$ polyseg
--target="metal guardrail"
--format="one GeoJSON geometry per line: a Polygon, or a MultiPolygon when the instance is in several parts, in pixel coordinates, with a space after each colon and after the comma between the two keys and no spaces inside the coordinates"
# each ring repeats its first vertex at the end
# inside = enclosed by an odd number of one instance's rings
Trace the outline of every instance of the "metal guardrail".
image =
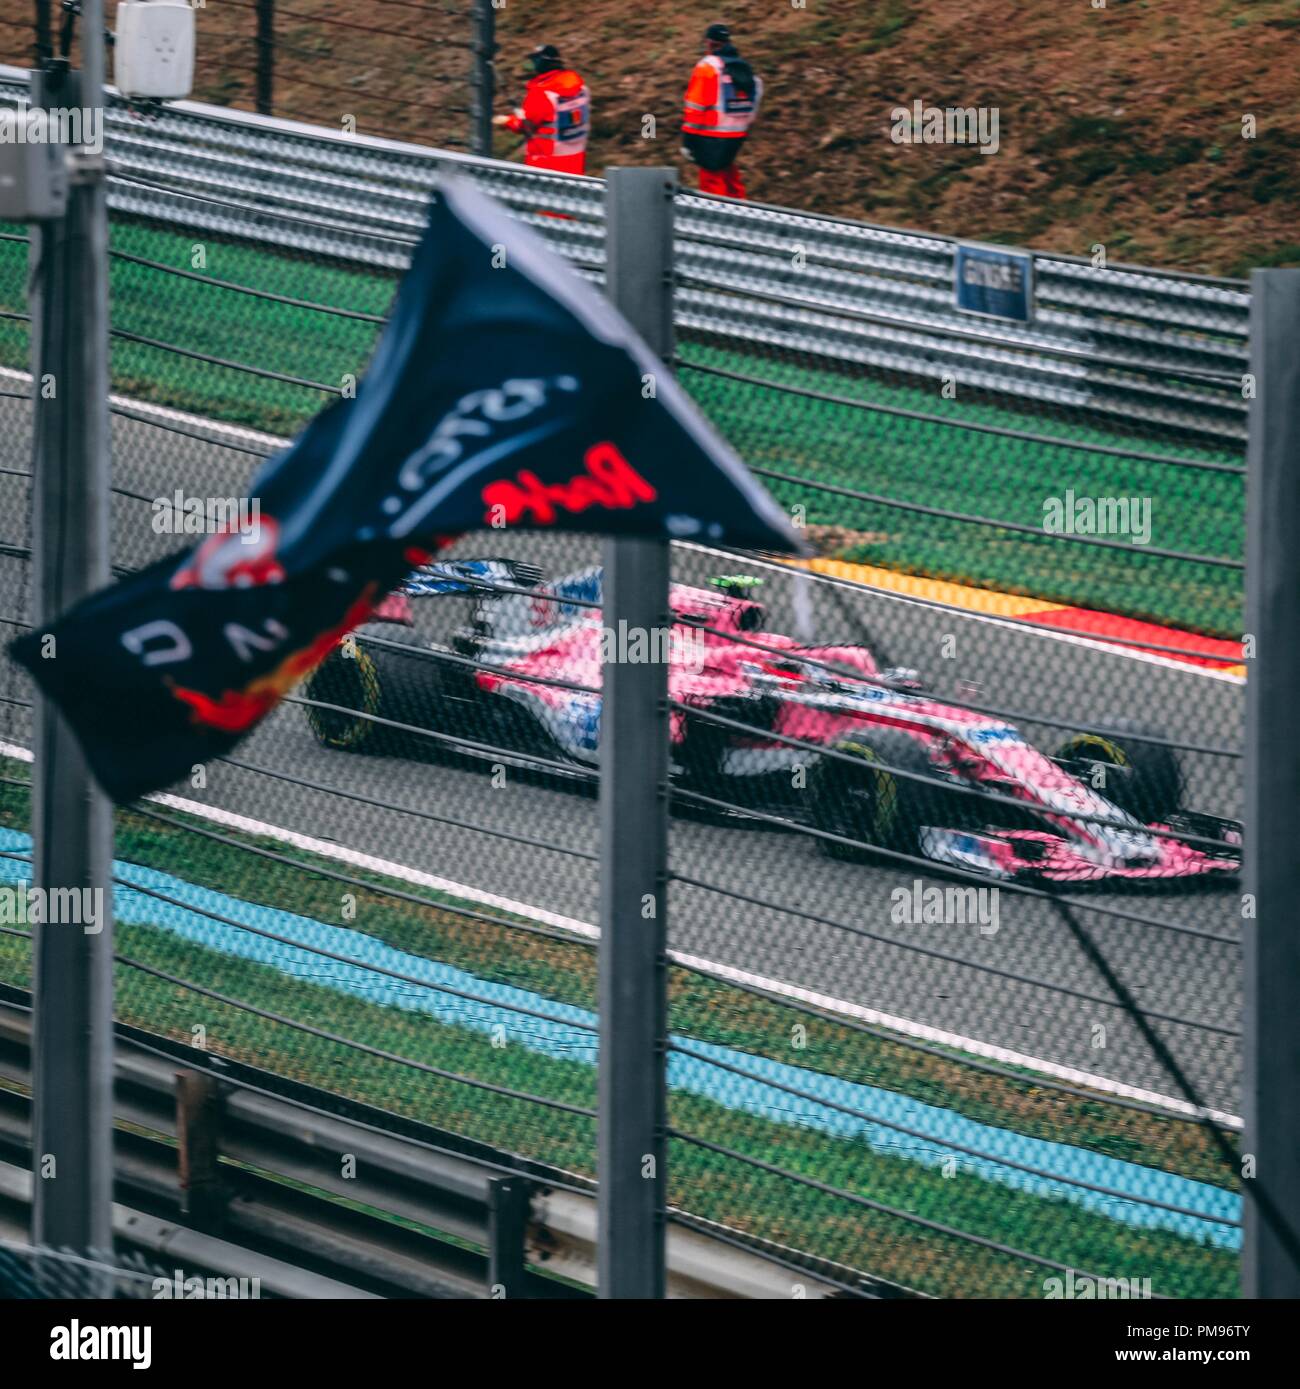
{"type": "MultiPolygon", "coordinates": [[[[1080,258],[1034,252],[1037,308],[1032,326],[996,325],[961,314],[952,305],[954,239],[683,192],[679,195],[675,252],[678,327],[743,351],[746,346],[788,349],[835,364],[889,371],[934,380],[950,375],[967,387],[1112,417],[1158,431],[1191,432],[1236,442],[1245,438],[1249,295],[1244,282],[1118,266],[1099,269],[1080,258]]],[[[537,229],[582,272],[598,279],[603,275],[603,179],[546,174],[523,166],[182,101],[145,116],[116,101],[107,114],[111,209],[117,212],[388,269],[401,269],[423,222],[425,202],[437,176],[449,170],[471,177],[537,229]]],[[[0,102],[20,102],[28,84],[24,70],[0,65],[0,102]]]]}
{"type": "MultiPolygon", "coordinates": [[[[177,1261],[187,1272],[260,1279],[267,1294],[286,1297],[576,1297],[596,1285],[596,1194],[571,1176],[412,1121],[399,1120],[266,1072],[126,1027],[118,1027],[115,1069],[116,1235],[119,1245],[177,1261]],[[450,1242],[415,1230],[413,1224],[451,1237],[450,1242]],[[353,1176],[341,1176],[343,1157],[351,1157],[353,1176]]],[[[668,1236],[669,1295],[684,1298],[784,1298],[845,1296],[840,1281],[745,1247],[734,1232],[673,1225],[668,1236]]],[[[21,1234],[30,1200],[30,1013],[22,1005],[0,999],[0,1233],[21,1234]]],[[[859,1296],[900,1296],[905,1291],[843,1269],[859,1296]]]]}

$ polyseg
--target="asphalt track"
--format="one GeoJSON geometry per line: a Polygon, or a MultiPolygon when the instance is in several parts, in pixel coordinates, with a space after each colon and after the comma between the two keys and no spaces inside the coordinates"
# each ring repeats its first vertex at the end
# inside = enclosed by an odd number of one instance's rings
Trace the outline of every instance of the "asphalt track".
{"type": "MultiPolygon", "coordinates": [[[[969,926],[892,924],[889,909],[895,888],[943,882],[918,865],[833,863],[797,830],[676,819],[671,840],[670,943],[679,951],[1012,1051],[1163,1094],[1177,1093],[1145,1042],[1114,1004],[1052,903],[1001,891],[994,934],[969,926]]],[[[597,920],[596,803],[589,795],[508,773],[499,786],[482,766],[336,753],[315,744],[299,706],[285,705],[238,750],[234,764],[212,765],[206,789],[178,788],[183,796],[587,922],[597,920]]],[[[908,600],[773,572],[763,590],[772,628],[830,641],[876,641],[894,663],[918,667],[937,693],[1011,711],[1039,745],[1050,749],[1070,723],[1126,716],[1162,726],[1176,742],[1234,750],[1240,747],[1243,690],[1239,681],[1185,666],[908,600]]],[[[1227,884],[1212,891],[1165,893],[1091,891],[1076,912],[1146,1010],[1180,1019],[1156,1024],[1209,1105],[1239,1113],[1240,890],[1227,884]],[[1130,922],[1098,908],[1138,912],[1162,923],[1130,922]]],[[[184,547],[183,539],[153,532],[150,500],[182,488],[191,496],[236,496],[256,459],[227,446],[228,433],[198,441],[159,426],[114,416],[113,561],[134,567],[184,547]]],[[[15,618],[25,604],[26,479],[0,472],[0,618],[15,618]]],[[[560,573],[596,560],[599,543],[583,537],[479,537],[462,542],[461,553],[511,553],[560,573]]],[[[1184,752],[1190,806],[1225,815],[1241,813],[1240,761],[1207,752],[1184,752]]],[[[30,405],[0,396],[0,470],[30,467],[30,405]]],[[[743,567],[734,560],[683,549],[677,557],[678,577],[688,579],[743,567]]],[[[0,704],[0,737],[27,744],[26,710],[0,704]]],[[[0,697],[29,698],[19,673],[0,667],[0,697]]],[[[12,375],[0,388],[22,391],[12,375]]]]}

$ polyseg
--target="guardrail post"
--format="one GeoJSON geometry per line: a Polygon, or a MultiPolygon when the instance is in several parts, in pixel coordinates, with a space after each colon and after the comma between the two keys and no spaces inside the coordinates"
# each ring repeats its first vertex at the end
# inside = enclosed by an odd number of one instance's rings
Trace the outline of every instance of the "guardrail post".
{"type": "Polygon", "coordinates": [[[527,1179],[517,1175],[492,1179],[489,1183],[489,1230],[488,1243],[489,1265],[488,1280],[490,1297],[507,1299],[524,1296],[525,1260],[525,1236],[530,1207],[531,1189],[527,1179]]]}
{"type": "Polygon", "coordinates": [[[178,1180],[183,1214],[194,1218],[201,1228],[209,1228],[220,1219],[224,1206],[219,1157],[222,1099],[218,1083],[212,1077],[196,1071],[181,1071],[176,1074],[176,1122],[178,1142],[178,1180]]]}
{"type": "MultiPolygon", "coordinates": [[[[1255,398],[1251,406],[1247,470],[1247,631],[1254,642],[1246,690],[1244,890],[1253,901],[1253,918],[1244,919],[1244,1154],[1254,1163],[1254,1176],[1292,1231],[1300,1229],[1300,1108],[1295,1099],[1300,1070],[1300,856],[1295,847],[1300,803],[1300,742],[1295,733],[1295,713],[1300,694],[1300,551],[1294,535],[1300,504],[1300,366],[1294,345],[1300,337],[1300,269],[1253,272],[1250,341],[1255,398]]],[[[1252,1298],[1300,1298],[1300,1267],[1294,1253],[1249,1198],[1244,1202],[1243,1295],[1252,1298]]]]}
{"type": "MultiPolygon", "coordinates": [[[[110,806],[92,779],[78,742],[52,702],[38,695],[35,709],[32,829],[34,881],[50,908],[34,930],[33,1099],[33,1244],[104,1255],[111,1249],[113,936],[111,906],[112,823],[110,806]]],[[[109,581],[108,512],[107,218],[102,157],[80,152],[64,218],[32,229],[33,560],[36,628],[109,581]]],[[[33,74],[33,101],[42,106],[104,106],[104,0],[83,0],[81,15],[82,72],[66,74],[56,91],[48,74],[33,74]]],[[[93,1277],[82,1295],[95,1296],[93,1277]]]]}
{"type": "Polygon", "coordinates": [[[473,22],[471,88],[471,116],[470,151],[475,154],[491,158],[493,151],[493,109],[495,98],[495,7],[492,0],[473,0],[473,22]]]}
{"type": "MultiPolygon", "coordinates": [[[[601,720],[598,1137],[598,1295],[603,1298],[662,1298],[665,1278],[666,1104],[666,935],[668,719],[666,663],[633,663],[616,659],[602,673],[603,703],[601,720]]],[[[676,174],[668,168],[607,170],[606,213],[607,291],[614,304],[661,357],[672,355],[672,219],[676,174]]],[[[609,539],[604,546],[603,621],[609,629],[652,633],[670,628],[668,541],[609,539]]]]}
{"type": "Polygon", "coordinates": [[[274,49],[275,39],[274,28],[275,0],[256,0],[256,76],[255,109],[260,115],[273,115],[274,63],[274,49]]]}

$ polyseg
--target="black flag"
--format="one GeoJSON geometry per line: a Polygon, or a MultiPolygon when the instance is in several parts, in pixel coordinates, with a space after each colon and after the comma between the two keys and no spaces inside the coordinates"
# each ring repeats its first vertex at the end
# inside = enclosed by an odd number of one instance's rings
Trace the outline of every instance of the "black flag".
{"type": "Polygon", "coordinates": [[[99,780],[118,802],[165,785],[235,744],[415,567],[461,532],[480,529],[539,528],[690,539],[792,553],[800,545],[784,516],[614,308],[521,225],[467,185],[450,184],[435,194],[428,225],[357,395],[328,407],[249,483],[254,527],[229,531],[93,595],[43,629],[16,640],[10,649],[69,719],[99,780]]]}

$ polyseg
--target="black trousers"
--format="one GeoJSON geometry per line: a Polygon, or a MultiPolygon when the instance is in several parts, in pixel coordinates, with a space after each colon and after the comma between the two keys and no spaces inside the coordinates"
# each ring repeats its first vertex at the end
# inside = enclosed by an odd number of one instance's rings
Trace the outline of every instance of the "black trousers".
{"type": "Polygon", "coordinates": [[[691,134],[683,134],[683,143],[687,152],[698,167],[711,172],[718,172],[727,168],[735,161],[747,137],[731,138],[710,137],[691,134]]]}

